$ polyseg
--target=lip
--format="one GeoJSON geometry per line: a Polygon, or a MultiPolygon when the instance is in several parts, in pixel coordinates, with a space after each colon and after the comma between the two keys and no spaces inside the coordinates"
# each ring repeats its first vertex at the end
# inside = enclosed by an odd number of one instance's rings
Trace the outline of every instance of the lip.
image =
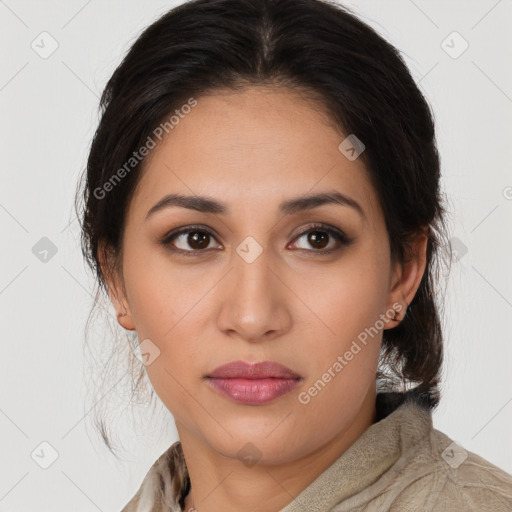
{"type": "Polygon", "coordinates": [[[215,390],[239,403],[250,405],[261,405],[272,401],[294,389],[303,378],[289,368],[273,361],[266,361],[255,363],[250,363],[243,361],[234,361],[220,366],[206,376],[210,386],[215,390]]]}

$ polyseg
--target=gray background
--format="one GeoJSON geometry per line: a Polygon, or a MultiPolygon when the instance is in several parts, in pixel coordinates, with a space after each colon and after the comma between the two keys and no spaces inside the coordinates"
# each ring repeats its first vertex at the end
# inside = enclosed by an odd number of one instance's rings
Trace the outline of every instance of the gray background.
{"type": "MultiPolygon", "coordinates": [[[[97,121],[97,101],[105,82],[142,29],[179,1],[92,0],[44,1],[0,0],[0,39],[2,55],[0,70],[0,140],[1,146],[0,225],[2,240],[0,283],[0,311],[3,334],[0,369],[0,512],[110,511],[120,510],[138,487],[149,467],[176,437],[170,414],[165,418],[168,430],[161,434],[152,420],[135,433],[126,414],[117,425],[129,452],[123,454],[129,461],[119,462],[110,455],[87,424],[91,417],[84,405],[83,330],[92,299],[93,282],[84,265],[79,248],[79,229],[72,209],[74,192],[97,121]],[[46,441],[60,454],[48,469],[42,469],[30,455],[46,441]],[[50,243],[42,237],[47,237],[58,251],[42,261],[35,254],[50,243]],[[55,52],[44,59],[40,52],[51,50],[51,44],[59,44],[55,52]]],[[[449,281],[447,308],[445,313],[446,357],[442,403],[434,414],[434,426],[465,447],[512,473],[512,387],[510,383],[512,298],[511,239],[512,199],[511,146],[512,80],[512,4],[511,0],[449,1],[403,0],[343,2],[401,50],[413,74],[434,109],[443,170],[443,186],[449,200],[452,243],[459,253],[449,281]],[[470,47],[459,55],[466,40],[470,47]]],[[[45,457],[52,451],[43,445],[45,457]]]]}

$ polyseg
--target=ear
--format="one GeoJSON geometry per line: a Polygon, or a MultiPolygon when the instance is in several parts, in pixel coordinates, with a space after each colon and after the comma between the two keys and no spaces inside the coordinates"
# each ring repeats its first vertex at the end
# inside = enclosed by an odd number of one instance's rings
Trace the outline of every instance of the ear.
{"type": "MultiPolygon", "coordinates": [[[[422,227],[409,244],[410,249],[406,258],[403,264],[396,264],[390,285],[390,291],[388,299],[388,308],[392,308],[392,304],[400,303],[403,309],[398,312],[399,322],[404,318],[408,306],[412,301],[418,289],[424,273],[426,265],[426,255],[428,240],[428,227],[422,227]]],[[[394,321],[392,327],[397,325],[394,321]]]]}
{"type": "Polygon", "coordinates": [[[115,264],[115,254],[112,248],[103,243],[98,244],[98,258],[105,281],[110,299],[116,311],[117,320],[124,329],[131,330],[136,330],[126,296],[124,282],[120,271],[115,264]],[[126,312],[126,316],[121,314],[126,312]]]}

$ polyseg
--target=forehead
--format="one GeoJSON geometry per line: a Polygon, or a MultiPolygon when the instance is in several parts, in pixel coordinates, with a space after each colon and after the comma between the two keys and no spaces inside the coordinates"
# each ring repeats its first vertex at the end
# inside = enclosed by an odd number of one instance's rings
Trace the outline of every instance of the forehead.
{"type": "Polygon", "coordinates": [[[172,192],[212,196],[233,206],[234,211],[237,207],[272,208],[288,197],[334,189],[356,200],[365,211],[367,218],[373,217],[378,202],[362,159],[350,160],[337,148],[347,135],[342,133],[327,116],[321,105],[291,90],[259,87],[251,87],[239,92],[221,91],[198,97],[194,107],[181,114],[169,132],[147,157],[144,170],[132,203],[132,208],[145,215],[148,209],[164,195],[172,192]]]}

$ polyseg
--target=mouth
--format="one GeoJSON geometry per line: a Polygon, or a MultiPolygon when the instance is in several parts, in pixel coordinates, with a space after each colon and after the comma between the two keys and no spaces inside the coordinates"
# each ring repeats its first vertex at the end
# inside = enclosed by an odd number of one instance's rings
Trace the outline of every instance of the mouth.
{"type": "Polygon", "coordinates": [[[302,379],[300,375],[285,366],[272,361],[265,361],[258,363],[248,363],[244,361],[235,361],[219,367],[206,376],[207,382],[216,391],[238,403],[249,405],[262,405],[272,401],[294,389],[302,379]]]}

